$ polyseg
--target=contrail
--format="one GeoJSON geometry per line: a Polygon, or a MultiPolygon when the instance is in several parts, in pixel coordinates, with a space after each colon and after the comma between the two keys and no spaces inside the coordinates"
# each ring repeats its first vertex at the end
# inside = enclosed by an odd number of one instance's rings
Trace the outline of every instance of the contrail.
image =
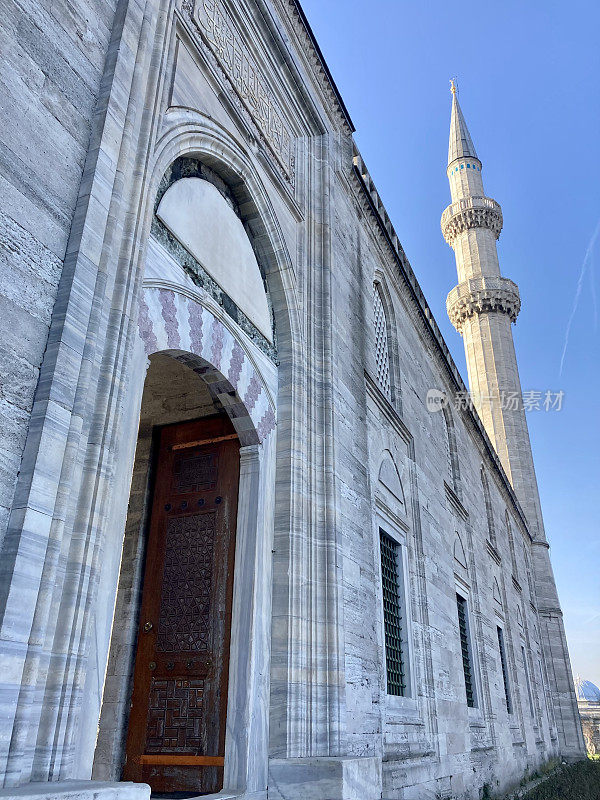
{"type": "MultiPolygon", "coordinates": [[[[567,325],[560,364],[559,376],[562,374],[565,358],[568,345],[571,327],[577,310],[587,267],[590,260],[594,246],[600,232],[600,219],[599,219],[593,234],[588,244],[582,265],[578,281],[572,310],[567,325]]],[[[595,290],[595,286],[592,292],[594,303],[594,311],[595,325],[597,321],[595,290]]],[[[594,276],[592,267],[591,274],[591,280],[594,276]]]]}
{"type": "Polygon", "coordinates": [[[598,311],[596,290],[595,281],[595,269],[594,258],[592,257],[590,264],[590,270],[589,274],[590,278],[590,286],[592,299],[594,318],[594,331],[597,332],[598,326],[598,311]]]}

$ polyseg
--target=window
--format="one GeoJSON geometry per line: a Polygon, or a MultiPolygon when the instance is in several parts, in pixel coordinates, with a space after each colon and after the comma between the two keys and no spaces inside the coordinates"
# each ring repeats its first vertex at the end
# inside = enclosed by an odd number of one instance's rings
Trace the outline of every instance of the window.
{"type": "Polygon", "coordinates": [[[442,414],[445,431],[445,436],[444,438],[446,455],[447,467],[446,473],[448,478],[451,483],[453,483],[452,478],[453,472],[449,430],[446,415],[442,414]]]}
{"type": "Polygon", "coordinates": [[[505,517],[505,523],[506,527],[510,553],[511,558],[512,570],[514,576],[518,579],[518,572],[517,568],[516,557],[512,527],[508,510],[506,510],[505,517]]]}
{"type": "Polygon", "coordinates": [[[497,625],[497,634],[501,665],[505,696],[505,700],[508,714],[512,714],[512,706],[508,675],[508,671],[504,640],[504,631],[497,625]]]}
{"type": "Polygon", "coordinates": [[[374,284],[373,305],[375,337],[375,350],[376,376],[379,386],[385,395],[390,399],[391,395],[390,360],[389,357],[388,334],[387,320],[386,316],[380,288],[377,284],[374,284]]]}
{"type": "Polygon", "coordinates": [[[481,473],[481,480],[483,488],[485,506],[486,510],[488,533],[489,540],[494,547],[496,547],[496,537],[492,506],[491,498],[487,476],[482,466],[481,473]]]}
{"type": "Polygon", "coordinates": [[[404,647],[405,631],[403,624],[403,600],[401,545],[380,529],[380,543],[383,613],[385,640],[387,691],[388,695],[405,696],[406,692],[406,663],[404,647]]]}
{"type": "Polygon", "coordinates": [[[533,581],[533,577],[531,567],[531,563],[528,554],[527,550],[527,546],[524,542],[523,546],[524,558],[526,572],[527,576],[530,599],[531,603],[535,603],[535,590],[533,581]]]}
{"type": "Polygon", "coordinates": [[[470,642],[469,624],[467,603],[466,599],[457,593],[456,597],[462,660],[464,676],[467,703],[468,707],[475,707],[475,684],[473,670],[472,656],[470,642]]]}
{"type": "Polygon", "coordinates": [[[521,651],[526,682],[526,685],[528,696],[530,715],[532,717],[534,717],[534,710],[531,685],[529,673],[526,654],[525,647],[521,644],[521,651]]]}
{"type": "Polygon", "coordinates": [[[454,426],[451,414],[447,406],[442,407],[442,413],[445,429],[445,438],[447,465],[447,474],[451,486],[458,492],[459,488],[459,480],[460,476],[459,471],[457,450],[454,426]]]}

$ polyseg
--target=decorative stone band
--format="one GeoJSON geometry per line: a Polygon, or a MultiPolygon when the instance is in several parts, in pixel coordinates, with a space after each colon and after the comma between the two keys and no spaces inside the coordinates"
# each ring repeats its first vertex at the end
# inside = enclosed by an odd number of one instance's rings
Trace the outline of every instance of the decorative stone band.
{"type": "Polygon", "coordinates": [[[499,236],[503,225],[503,219],[500,205],[493,199],[482,196],[474,196],[462,199],[448,206],[442,214],[441,223],[442,232],[448,244],[452,246],[457,235],[467,230],[475,228],[488,228],[494,232],[496,240],[499,236]]]}
{"type": "Polygon", "coordinates": [[[512,322],[515,322],[520,310],[520,297],[517,285],[509,279],[502,277],[479,277],[469,279],[459,284],[449,293],[446,303],[447,310],[450,320],[460,334],[465,320],[475,314],[492,311],[496,311],[508,314],[512,322]]]}
{"type": "Polygon", "coordinates": [[[205,307],[179,292],[161,288],[145,288],[140,302],[138,324],[139,331],[147,355],[159,352],[165,352],[188,366],[203,377],[213,398],[221,404],[231,419],[243,446],[259,443],[275,428],[276,417],[262,380],[241,345],[229,329],[205,307]]]}

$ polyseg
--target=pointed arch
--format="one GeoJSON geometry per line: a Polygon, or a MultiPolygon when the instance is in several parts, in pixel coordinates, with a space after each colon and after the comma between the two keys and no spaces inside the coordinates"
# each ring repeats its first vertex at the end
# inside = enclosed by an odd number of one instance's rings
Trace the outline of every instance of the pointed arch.
{"type": "MultiPolygon", "coordinates": [[[[155,213],[158,219],[197,261],[237,307],[268,341],[273,344],[272,322],[265,284],[247,231],[238,215],[213,183],[196,174],[174,179],[161,197],[155,213]]],[[[198,162],[198,174],[202,165],[198,162]]]]}
{"type": "Polygon", "coordinates": [[[493,585],[493,597],[494,601],[498,603],[501,607],[503,604],[502,599],[502,595],[500,587],[498,580],[496,576],[494,576],[493,585]]]}
{"type": "Polygon", "coordinates": [[[230,417],[243,445],[259,443],[276,427],[276,416],[273,400],[261,375],[226,323],[225,317],[220,320],[207,308],[182,292],[169,289],[145,288],[139,302],[138,330],[147,355],[161,351],[171,355],[202,374],[212,394],[222,405],[230,417]]]}
{"type": "Polygon", "coordinates": [[[467,569],[467,560],[465,550],[460,536],[458,532],[455,532],[455,536],[453,548],[453,555],[458,564],[465,569],[467,569]]]}
{"type": "Polygon", "coordinates": [[[386,450],[383,455],[378,474],[379,483],[397,499],[405,510],[405,496],[403,487],[399,472],[394,460],[390,452],[386,450]]]}
{"type": "Polygon", "coordinates": [[[517,604],[516,609],[517,607],[517,622],[521,631],[524,628],[523,617],[521,609],[520,604],[517,604]]]}
{"type": "Polygon", "coordinates": [[[481,471],[481,481],[483,490],[487,521],[488,533],[488,537],[491,544],[496,547],[497,542],[493,515],[493,511],[489,486],[489,482],[484,468],[482,464],[481,471]]]}

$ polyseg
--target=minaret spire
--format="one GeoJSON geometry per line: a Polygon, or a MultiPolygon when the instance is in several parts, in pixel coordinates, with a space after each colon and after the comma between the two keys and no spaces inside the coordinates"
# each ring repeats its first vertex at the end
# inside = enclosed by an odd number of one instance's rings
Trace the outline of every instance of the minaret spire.
{"type": "Polygon", "coordinates": [[[455,81],[451,79],[451,91],[453,96],[452,105],[448,158],[448,166],[457,159],[467,156],[477,158],[477,154],[470,134],[467,127],[458,99],[458,90],[455,81]]]}
{"type": "Polygon", "coordinates": [[[503,223],[501,205],[485,195],[482,177],[482,164],[477,155],[457,98],[456,84],[451,81],[452,106],[447,174],[450,184],[452,202],[442,215],[441,224],[444,237],[454,250],[459,283],[447,296],[447,310],[451,321],[464,340],[470,391],[472,400],[523,509],[533,541],[532,552],[537,606],[545,627],[543,642],[546,663],[551,665],[555,680],[554,701],[559,710],[557,717],[563,755],[578,757],[581,751],[581,732],[567,653],[563,623],[547,545],[511,327],[520,311],[520,298],[517,284],[501,275],[496,245],[503,223]]]}

